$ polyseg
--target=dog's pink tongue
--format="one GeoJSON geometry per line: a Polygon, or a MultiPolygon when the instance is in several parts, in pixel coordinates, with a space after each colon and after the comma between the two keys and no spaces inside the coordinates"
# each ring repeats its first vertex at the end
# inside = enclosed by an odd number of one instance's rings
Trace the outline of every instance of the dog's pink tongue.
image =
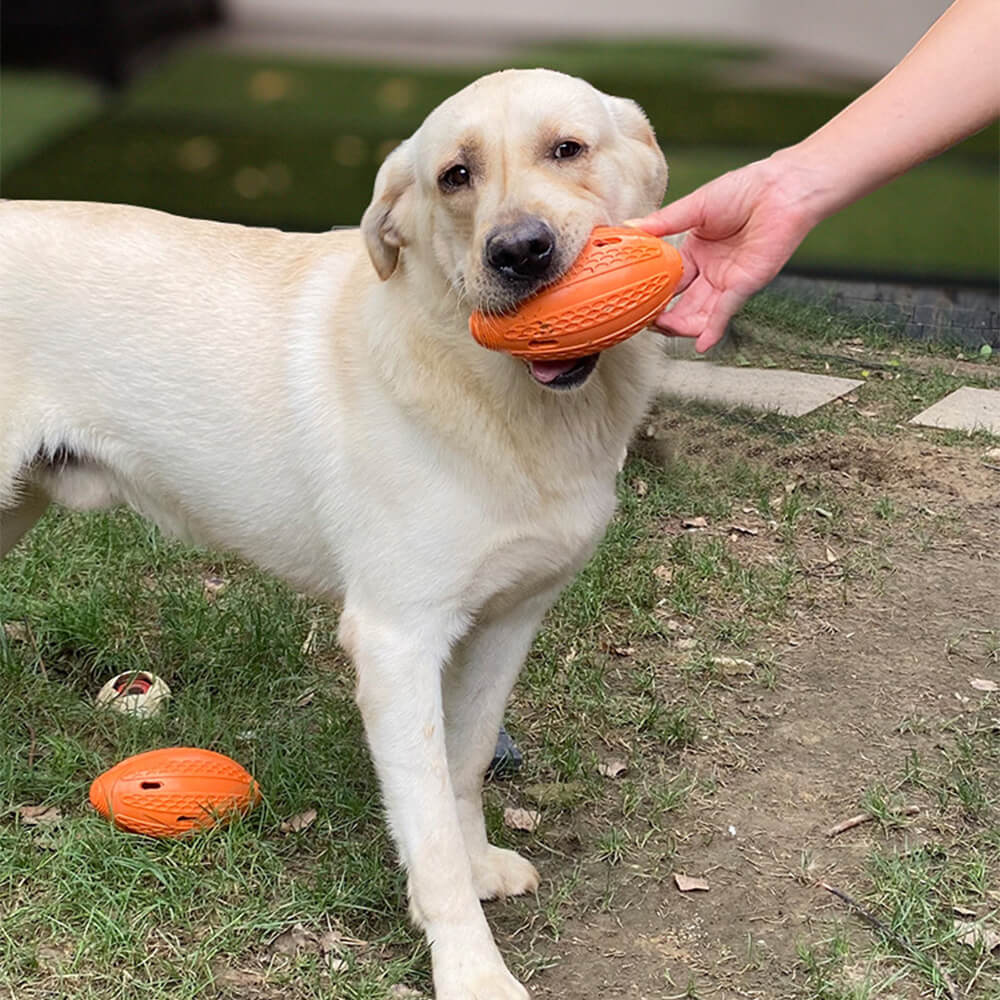
{"type": "Polygon", "coordinates": [[[561,361],[533,361],[529,362],[531,373],[536,380],[544,384],[552,382],[559,376],[570,370],[578,362],[575,360],[561,361]]]}

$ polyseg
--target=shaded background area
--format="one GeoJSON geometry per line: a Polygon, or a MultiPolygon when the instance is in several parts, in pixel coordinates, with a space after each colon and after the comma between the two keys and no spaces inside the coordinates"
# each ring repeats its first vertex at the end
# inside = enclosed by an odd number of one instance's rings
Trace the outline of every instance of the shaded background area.
{"type": "MultiPolygon", "coordinates": [[[[833,9],[821,2],[707,0],[695,10],[666,10],[652,0],[536,4],[513,0],[500,9],[455,8],[430,0],[230,0],[99,0],[71,4],[58,0],[6,0],[3,9],[3,70],[0,94],[0,193],[7,197],[84,199],[133,203],[193,216],[308,231],[358,223],[380,161],[439,101],[482,73],[504,66],[548,66],[583,76],[604,90],[634,98],[648,111],[672,167],[670,197],[679,197],[711,177],[801,138],[834,114],[906,51],[944,5],[926,0],[871,5],[852,0],[833,9]]],[[[790,263],[792,272],[995,287],[1000,255],[996,125],[819,226],[790,263]]]]}

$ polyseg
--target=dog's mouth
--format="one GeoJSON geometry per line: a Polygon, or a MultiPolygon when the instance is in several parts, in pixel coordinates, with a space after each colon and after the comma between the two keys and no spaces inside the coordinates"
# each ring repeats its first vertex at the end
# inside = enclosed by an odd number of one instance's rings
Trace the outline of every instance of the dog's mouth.
{"type": "Polygon", "coordinates": [[[599,355],[595,353],[578,359],[555,361],[525,361],[531,375],[540,385],[548,389],[559,390],[573,389],[583,385],[589,378],[597,366],[599,355]]]}

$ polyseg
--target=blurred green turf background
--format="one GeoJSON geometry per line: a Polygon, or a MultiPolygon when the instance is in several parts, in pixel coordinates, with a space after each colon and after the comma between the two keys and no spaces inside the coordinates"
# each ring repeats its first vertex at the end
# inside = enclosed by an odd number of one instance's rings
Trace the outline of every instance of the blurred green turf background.
{"type": "MultiPolygon", "coordinates": [[[[134,203],[192,216],[305,230],[356,224],[368,201],[375,171],[391,145],[412,132],[432,106],[493,66],[434,68],[366,65],[316,59],[247,54],[199,46],[183,50],[141,77],[121,96],[106,100],[87,84],[65,78],[6,72],[0,88],[0,192],[6,197],[83,199],[134,203]]],[[[771,56],[761,49],[668,42],[617,43],[568,44],[528,50],[514,65],[546,65],[583,76],[604,90],[636,99],[648,112],[671,164],[670,198],[677,197],[719,174],[803,137],[834,114],[864,88],[863,80],[841,90],[751,85],[742,79],[771,56]]],[[[995,125],[936,160],[918,168],[817,228],[791,262],[798,268],[834,274],[870,274],[948,280],[993,280],[1000,270],[1000,194],[997,183],[998,130],[995,125]]]]}

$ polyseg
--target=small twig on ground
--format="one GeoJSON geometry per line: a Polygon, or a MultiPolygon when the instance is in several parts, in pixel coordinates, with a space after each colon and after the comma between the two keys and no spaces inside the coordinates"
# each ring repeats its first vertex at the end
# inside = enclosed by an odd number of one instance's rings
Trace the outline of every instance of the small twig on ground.
{"type": "Polygon", "coordinates": [[[42,657],[30,623],[26,623],[26,632],[36,656],[39,669],[43,679],[48,681],[47,673],[44,661],[42,657]]]}
{"type": "Polygon", "coordinates": [[[938,963],[928,956],[920,952],[893,931],[889,927],[863,907],[854,899],[846,893],[820,880],[818,885],[844,902],[866,922],[882,934],[900,950],[912,956],[918,957],[930,963],[936,971],[948,992],[949,1000],[963,1000],[963,996],[938,963]]]}
{"type": "Polygon", "coordinates": [[[1000,465],[995,465],[991,463],[983,462],[981,464],[986,468],[996,472],[1000,472],[1000,465]]]}
{"type": "Polygon", "coordinates": [[[34,728],[30,723],[26,723],[30,736],[30,740],[27,764],[27,769],[30,771],[33,767],[35,759],[36,749],[36,733],[34,728]]]}
{"type": "MultiPolygon", "coordinates": [[[[826,836],[830,837],[834,837],[855,827],[874,820],[877,818],[870,813],[860,813],[844,820],[830,828],[826,832],[826,836]]],[[[900,816],[911,816],[919,814],[921,808],[917,806],[908,806],[894,814],[900,816]]]]}

